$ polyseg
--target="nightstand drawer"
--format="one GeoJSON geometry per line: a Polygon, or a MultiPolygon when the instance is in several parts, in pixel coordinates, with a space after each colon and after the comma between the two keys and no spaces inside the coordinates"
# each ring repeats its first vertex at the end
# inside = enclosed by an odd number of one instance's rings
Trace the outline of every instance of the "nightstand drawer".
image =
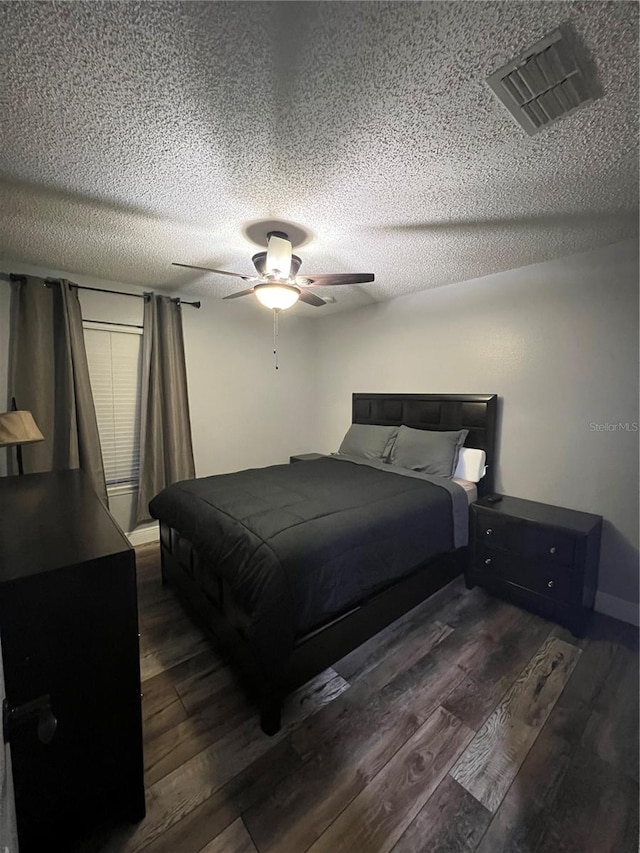
{"type": "Polygon", "coordinates": [[[570,598],[572,577],[571,573],[564,566],[558,566],[548,559],[534,561],[519,555],[484,546],[479,546],[476,555],[475,571],[482,575],[516,584],[537,593],[558,601],[568,602],[570,598]]]}
{"type": "Polygon", "coordinates": [[[508,518],[502,518],[496,515],[478,513],[476,523],[476,533],[478,544],[509,550],[514,550],[520,538],[518,534],[520,524],[508,518]]]}
{"type": "Polygon", "coordinates": [[[480,513],[477,517],[477,539],[480,544],[502,549],[534,559],[546,559],[569,567],[573,566],[575,549],[575,536],[564,531],[531,523],[525,520],[518,520],[480,513]]]}
{"type": "Polygon", "coordinates": [[[575,543],[575,536],[564,531],[532,524],[524,524],[523,531],[522,552],[529,556],[548,560],[552,563],[560,563],[570,567],[574,563],[575,543]]]}

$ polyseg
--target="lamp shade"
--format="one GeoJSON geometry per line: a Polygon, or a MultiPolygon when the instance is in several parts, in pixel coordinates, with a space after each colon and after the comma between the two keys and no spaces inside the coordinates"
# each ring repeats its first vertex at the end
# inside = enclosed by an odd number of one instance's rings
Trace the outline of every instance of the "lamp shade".
{"type": "Polygon", "coordinates": [[[42,441],[44,438],[36,424],[31,413],[28,411],[19,410],[2,413],[0,413],[0,447],[26,444],[42,441]]]}
{"type": "Polygon", "coordinates": [[[268,238],[266,262],[266,274],[274,277],[280,280],[285,280],[289,278],[291,268],[292,254],[292,246],[288,239],[279,236],[275,233],[270,233],[268,238]]]}
{"type": "Polygon", "coordinates": [[[259,284],[254,287],[254,292],[259,301],[268,308],[273,309],[284,310],[293,306],[298,300],[300,293],[299,288],[284,284],[270,284],[259,284]]]}

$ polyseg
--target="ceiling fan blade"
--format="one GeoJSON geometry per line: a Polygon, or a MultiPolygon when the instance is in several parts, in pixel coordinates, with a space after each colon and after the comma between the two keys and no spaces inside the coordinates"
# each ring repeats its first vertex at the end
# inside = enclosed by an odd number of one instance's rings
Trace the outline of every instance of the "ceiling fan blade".
{"type": "Polygon", "coordinates": [[[318,307],[323,306],[327,304],[323,299],[319,297],[311,291],[302,289],[299,296],[299,301],[306,303],[313,306],[318,307]]]}
{"type": "Polygon", "coordinates": [[[243,280],[248,281],[257,280],[255,276],[246,275],[237,273],[199,266],[183,264],[181,263],[173,262],[172,265],[190,269],[206,271],[229,276],[237,277],[243,280]]]}
{"type": "Polygon", "coordinates": [[[233,299],[244,296],[249,295],[254,293],[254,287],[223,297],[223,299],[233,299]]]}
{"type": "Polygon", "coordinates": [[[296,282],[303,286],[319,286],[330,286],[354,284],[367,283],[373,282],[375,277],[374,274],[364,273],[345,273],[343,274],[305,274],[299,277],[296,282]]]}

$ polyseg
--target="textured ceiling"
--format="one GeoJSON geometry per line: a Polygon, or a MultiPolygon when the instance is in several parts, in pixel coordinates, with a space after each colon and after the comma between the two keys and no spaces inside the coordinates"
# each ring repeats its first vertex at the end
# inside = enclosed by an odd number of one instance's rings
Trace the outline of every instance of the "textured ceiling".
{"type": "Polygon", "coordinates": [[[255,246],[244,235],[249,224],[262,219],[290,220],[308,231],[301,272],[375,272],[375,284],[325,290],[339,301],[320,310],[297,304],[293,312],[313,316],[561,256],[631,236],[637,231],[638,175],[638,6],[631,2],[253,3],[1,3],[0,18],[3,46],[0,79],[0,269],[19,261],[102,278],[170,289],[187,296],[222,296],[239,289],[233,279],[171,268],[171,260],[249,272],[255,246]],[[599,101],[529,139],[483,82],[487,76],[556,26],[567,21],[591,52],[604,95],[599,101]]]}

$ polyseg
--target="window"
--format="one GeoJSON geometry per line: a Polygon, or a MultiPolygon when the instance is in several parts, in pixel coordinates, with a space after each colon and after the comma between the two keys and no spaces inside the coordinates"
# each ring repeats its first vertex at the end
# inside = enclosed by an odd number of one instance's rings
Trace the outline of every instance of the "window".
{"type": "Polygon", "coordinates": [[[142,330],[134,327],[114,326],[86,321],[83,325],[90,377],[104,462],[107,487],[130,485],[138,486],[139,471],[140,396],[142,352],[142,330]]]}

